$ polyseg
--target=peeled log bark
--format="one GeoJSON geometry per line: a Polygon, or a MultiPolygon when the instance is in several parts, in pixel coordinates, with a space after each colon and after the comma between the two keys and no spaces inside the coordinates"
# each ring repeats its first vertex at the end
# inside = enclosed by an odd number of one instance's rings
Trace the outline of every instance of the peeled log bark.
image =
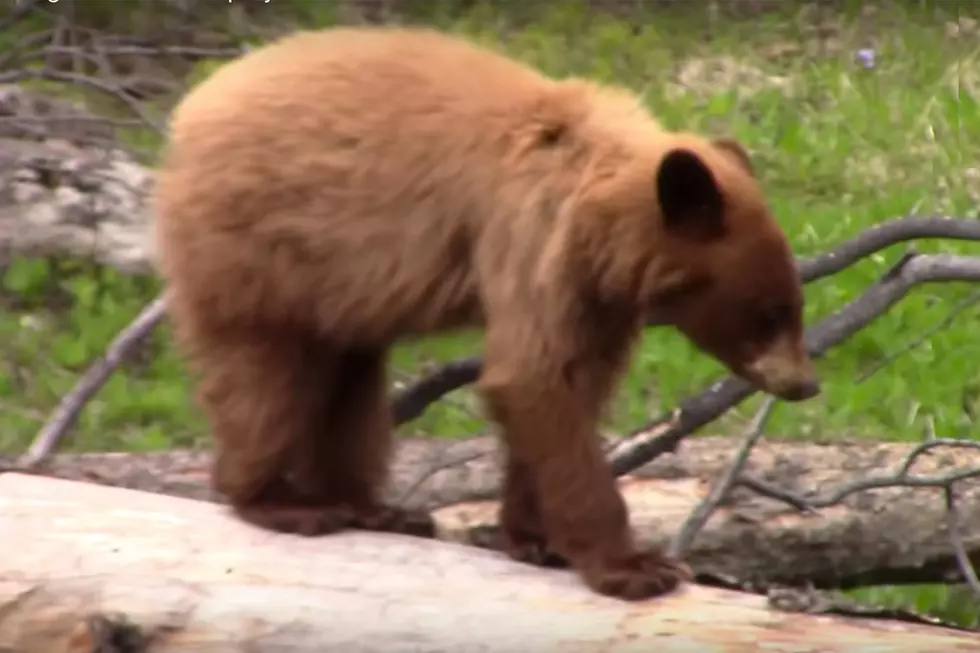
{"type": "Polygon", "coordinates": [[[767,608],[765,597],[692,585],[654,601],[630,604],[592,594],[569,571],[540,569],[512,562],[494,553],[444,542],[357,532],[321,538],[300,538],[261,531],[237,521],[216,504],[138,491],[7,472],[0,481],[0,651],[94,653],[112,639],[117,649],[145,653],[198,653],[254,650],[328,653],[435,652],[626,651],[687,652],[697,650],[739,653],[765,649],[772,652],[884,650],[906,653],[977,651],[978,636],[938,627],[776,612],[767,608]],[[122,633],[91,617],[123,615],[132,627],[122,633]],[[137,632],[156,638],[124,649],[119,639],[139,640],[137,632]]]}
{"type": "MultiPolygon", "coordinates": [[[[816,514],[806,514],[740,487],[711,518],[693,544],[687,559],[697,572],[765,584],[813,584],[818,588],[955,581],[960,578],[948,532],[942,491],[927,488],[894,487],[856,493],[816,514]]],[[[435,511],[442,539],[471,544],[478,542],[494,529],[501,476],[499,440],[489,435],[459,440],[408,436],[400,438],[393,466],[390,498],[408,505],[435,511]]],[[[662,546],[674,535],[731,458],[738,438],[701,436],[686,440],[676,454],[667,454],[618,481],[630,507],[632,523],[641,542],[662,546]]],[[[767,439],[753,451],[746,473],[804,497],[823,496],[846,484],[896,472],[913,444],[841,440],[825,444],[767,439]]],[[[152,453],[116,453],[60,454],[48,461],[38,473],[213,501],[208,485],[210,453],[177,450],[152,453]]],[[[980,561],[980,478],[959,482],[957,492],[962,543],[972,558],[980,561]]],[[[980,465],[980,450],[946,449],[922,457],[912,469],[916,475],[940,475],[980,465]]]]}

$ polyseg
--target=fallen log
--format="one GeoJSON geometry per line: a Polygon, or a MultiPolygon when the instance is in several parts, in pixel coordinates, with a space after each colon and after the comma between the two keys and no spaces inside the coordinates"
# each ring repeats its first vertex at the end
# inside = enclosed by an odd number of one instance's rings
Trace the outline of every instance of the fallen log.
{"type": "MultiPolygon", "coordinates": [[[[697,572],[763,585],[809,583],[820,589],[885,584],[962,582],[949,531],[943,491],[895,478],[894,482],[844,496],[840,501],[810,513],[738,486],[712,516],[692,544],[687,559],[697,572]]],[[[443,540],[491,547],[501,478],[499,440],[486,435],[456,441],[429,437],[401,437],[393,465],[390,498],[406,505],[433,510],[443,540]]],[[[685,440],[677,452],[666,454],[619,480],[638,538],[646,544],[666,546],[730,461],[740,439],[732,437],[701,436],[685,440]]],[[[811,501],[832,496],[838,489],[896,475],[916,445],[840,439],[829,444],[768,439],[754,449],[745,474],[811,501]]],[[[209,452],[176,450],[167,452],[59,454],[46,461],[35,473],[217,502],[208,486],[209,452]]],[[[911,478],[940,478],[975,469],[975,477],[956,484],[960,542],[969,557],[980,561],[980,448],[937,448],[918,458],[910,471],[911,478]]]]}
{"type": "Polygon", "coordinates": [[[325,538],[300,538],[258,530],[234,519],[220,505],[140,491],[9,472],[0,478],[0,650],[22,653],[128,651],[143,653],[203,653],[235,650],[363,653],[424,652],[625,651],[655,650],[664,653],[698,650],[738,653],[765,649],[772,652],[882,650],[906,653],[977,651],[978,635],[934,626],[781,612],[768,607],[765,596],[693,585],[657,600],[630,604],[592,594],[568,571],[539,569],[509,561],[499,554],[450,543],[388,535],[352,532],[325,538]]]}

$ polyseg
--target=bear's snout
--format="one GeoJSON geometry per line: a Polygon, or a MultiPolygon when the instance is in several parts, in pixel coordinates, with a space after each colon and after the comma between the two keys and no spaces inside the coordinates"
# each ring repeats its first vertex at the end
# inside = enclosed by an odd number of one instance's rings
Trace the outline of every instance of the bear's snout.
{"type": "Polygon", "coordinates": [[[745,367],[744,373],[747,378],[768,393],[787,401],[800,401],[812,398],[820,394],[821,388],[812,360],[801,341],[787,334],[777,339],[759,356],[745,367]]]}
{"type": "Polygon", "coordinates": [[[812,398],[820,394],[821,388],[819,381],[814,378],[789,385],[778,392],[772,392],[781,399],[793,402],[801,401],[812,398]]]}

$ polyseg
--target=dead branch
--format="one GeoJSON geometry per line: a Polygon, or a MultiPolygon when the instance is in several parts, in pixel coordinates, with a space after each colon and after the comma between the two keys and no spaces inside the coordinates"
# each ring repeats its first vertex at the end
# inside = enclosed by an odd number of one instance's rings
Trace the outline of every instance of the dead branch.
{"type": "MultiPolygon", "coordinates": [[[[100,53],[110,56],[176,56],[196,59],[205,58],[221,59],[235,57],[246,51],[246,46],[238,47],[214,48],[162,44],[146,45],[125,44],[113,45],[97,44],[100,53]]],[[[54,45],[46,45],[41,50],[41,54],[74,55],[80,48],[54,45]]]]}
{"type": "Polygon", "coordinates": [[[105,383],[114,371],[127,359],[130,354],[164,318],[166,312],[165,297],[161,295],[151,302],[109,345],[104,355],[89,367],[69,393],[64,396],[53,414],[44,425],[26,453],[18,462],[18,466],[28,469],[34,468],[53,453],[60,441],[77,420],[85,405],[105,383]]]}
{"type": "Polygon", "coordinates": [[[21,61],[24,57],[33,58],[33,48],[40,47],[54,38],[55,34],[54,30],[41,30],[41,31],[22,37],[3,52],[0,56],[0,69],[5,68],[15,61],[21,61]]]}
{"type": "MultiPolygon", "coordinates": [[[[874,475],[843,484],[824,496],[812,498],[796,497],[795,501],[816,510],[837,505],[850,495],[875,489],[886,489],[898,487],[950,489],[955,483],[972,479],[980,479],[980,465],[959,469],[955,469],[947,473],[918,476],[911,476],[907,470],[920,448],[916,447],[895,473],[874,475]]],[[[937,440],[926,443],[938,447],[955,447],[980,449],[980,443],[951,440],[937,440]]],[[[764,489],[760,494],[765,494],[764,489]]]]}
{"type": "Polygon", "coordinates": [[[159,133],[163,133],[163,127],[143,109],[139,103],[122,90],[118,84],[109,82],[93,77],[81,74],[44,69],[21,69],[0,74],[0,84],[10,84],[28,80],[43,80],[63,82],[92,88],[112,97],[123,103],[148,127],[159,133]]]}
{"type": "Polygon", "coordinates": [[[417,477],[399,496],[397,501],[398,505],[405,505],[422,486],[434,476],[440,472],[461,466],[484,457],[492,453],[493,449],[479,449],[481,450],[463,452],[454,457],[440,456],[436,462],[427,466],[417,477]]]}
{"type": "Polygon", "coordinates": [[[392,402],[392,406],[395,422],[401,424],[412,420],[420,416],[426,408],[452,391],[474,382],[478,379],[482,365],[482,360],[478,358],[465,358],[442,365],[437,371],[412,384],[407,388],[396,394],[392,402]]]}
{"type": "Polygon", "coordinates": [[[947,529],[949,530],[951,542],[960,572],[965,582],[979,603],[980,601],[980,580],[964,544],[960,524],[960,512],[956,503],[956,497],[952,487],[947,485],[944,489],[944,499],[947,515],[947,529]]]}
{"type": "Polygon", "coordinates": [[[807,283],[833,275],[846,269],[875,253],[894,245],[915,240],[934,239],[980,241],[980,221],[960,219],[950,216],[910,216],[880,223],[841,243],[828,252],[800,261],[798,265],[802,279],[807,283]]]}
{"type": "Polygon", "coordinates": [[[744,469],[753,448],[762,435],[775,403],[775,399],[771,396],[766,399],[747,429],[742,444],[735,453],[728,469],[716,479],[708,494],[694,509],[678,533],[672,540],[667,550],[669,555],[679,558],[684,557],[699,532],[715,510],[728,496],[744,469]]]}
{"type": "Polygon", "coordinates": [[[760,485],[757,481],[750,482],[743,476],[734,480],[729,487],[743,485],[762,495],[796,505],[805,505],[808,510],[818,509],[838,505],[846,498],[856,493],[870,490],[902,487],[913,488],[941,488],[944,495],[944,506],[946,514],[946,525],[960,577],[980,600],[980,582],[963,539],[960,514],[956,501],[954,485],[958,482],[980,478],[980,465],[951,470],[947,473],[910,477],[910,468],[920,456],[938,447],[965,448],[980,451],[980,442],[948,439],[938,439],[929,431],[928,440],[912,449],[894,474],[883,474],[871,476],[843,484],[826,496],[817,498],[797,496],[790,491],[781,489],[772,494],[769,487],[760,485]]]}

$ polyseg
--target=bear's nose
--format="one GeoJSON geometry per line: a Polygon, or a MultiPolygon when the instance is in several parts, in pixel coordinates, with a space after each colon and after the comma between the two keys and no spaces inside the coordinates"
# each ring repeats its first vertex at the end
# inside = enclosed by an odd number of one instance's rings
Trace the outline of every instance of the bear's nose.
{"type": "Polygon", "coordinates": [[[814,379],[807,380],[793,383],[781,389],[778,393],[774,393],[780,398],[784,400],[793,402],[806,400],[819,395],[821,391],[820,382],[814,379]]]}

